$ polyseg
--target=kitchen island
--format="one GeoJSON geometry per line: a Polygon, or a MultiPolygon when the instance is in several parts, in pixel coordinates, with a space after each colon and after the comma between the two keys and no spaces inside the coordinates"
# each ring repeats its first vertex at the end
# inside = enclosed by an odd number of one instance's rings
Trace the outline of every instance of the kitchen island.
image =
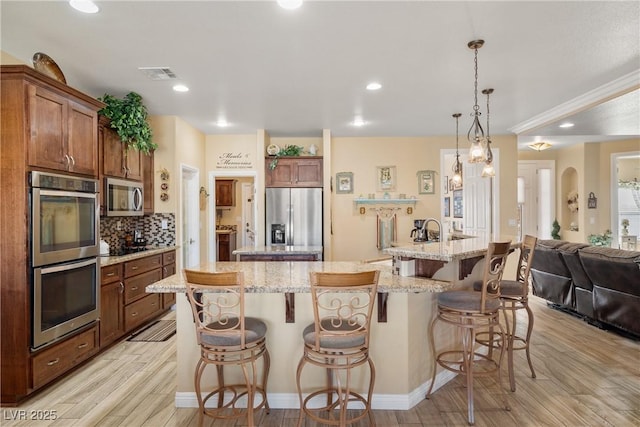
{"type": "Polygon", "coordinates": [[[466,236],[459,238],[454,235],[445,235],[443,241],[413,243],[387,248],[382,251],[386,254],[392,256],[392,264],[394,273],[412,275],[449,281],[456,285],[467,287],[474,281],[482,278],[483,260],[490,242],[495,241],[511,241],[511,250],[520,248],[520,243],[514,236],[502,236],[495,238],[486,235],[466,236]]]}
{"type": "MultiPolygon", "coordinates": [[[[297,408],[299,403],[295,383],[295,370],[302,353],[302,330],[314,320],[309,281],[309,271],[350,272],[376,269],[380,271],[379,291],[390,295],[386,302],[387,322],[372,321],[371,354],[377,368],[373,402],[375,409],[409,409],[422,400],[428,387],[433,366],[431,352],[428,347],[427,330],[435,309],[435,295],[451,288],[450,282],[420,277],[405,277],[393,274],[391,266],[353,262],[302,262],[221,262],[205,264],[195,268],[202,271],[243,271],[246,284],[246,312],[265,321],[268,327],[267,343],[271,356],[271,367],[268,386],[269,405],[274,408],[297,408]],[[296,300],[295,323],[285,323],[286,303],[282,293],[294,293],[296,300]]],[[[177,274],[146,287],[147,292],[158,293],[177,292],[177,384],[176,407],[197,407],[193,382],[194,367],[199,357],[191,309],[184,293],[186,289],[183,274],[177,274]]],[[[315,385],[323,384],[325,376],[321,369],[305,372],[304,384],[315,385]]],[[[436,339],[437,345],[452,345],[455,336],[453,331],[443,331],[436,339]]],[[[354,381],[357,387],[362,387],[367,379],[363,370],[355,370],[354,381]]],[[[450,380],[453,374],[441,373],[436,377],[436,388],[450,380]]],[[[216,380],[212,377],[206,377],[205,382],[216,380]]]]}

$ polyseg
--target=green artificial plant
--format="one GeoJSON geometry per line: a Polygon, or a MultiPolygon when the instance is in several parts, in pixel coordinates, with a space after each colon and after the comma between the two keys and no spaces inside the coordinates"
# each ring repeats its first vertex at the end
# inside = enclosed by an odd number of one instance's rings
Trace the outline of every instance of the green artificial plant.
{"type": "Polygon", "coordinates": [[[589,244],[596,246],[610,246],[612,239],[612,235],[611,231],[607,229],[603,234],[592,234],[588,236],[589,244]]]}
{"type": "Polygon", "coordinates": [[[146,107],[142,102],[142,97],[138,94],[134,92],[130,92],[122,100],[106,93],[100,100],[107,105],[98,112],[102,115],[110,119],[110,127],[114,129],[128,149],[132,148],[145,153],[149,153],[157,148],[157,144],[152,142],[152,131],[147,119],[147,111],[146,107]]]}
{"type": "Polygon", "coordinates": [[[556,218],[552,224],[551,237],[556,240],[560,240],[561,238],[560,233],[559,235],[560,227],[560,226],[557,220],[556,218]]]}
{"type": "Polygon", "coordinates": [[[304,147],[295,145],[288,145],[278,151],[279,152],[275,154],[275,158],[271,162],[269,166],[270,170],[276,169],[278,162],[279,157],[288,156],[299,156],[303,153],[304,147]]]}

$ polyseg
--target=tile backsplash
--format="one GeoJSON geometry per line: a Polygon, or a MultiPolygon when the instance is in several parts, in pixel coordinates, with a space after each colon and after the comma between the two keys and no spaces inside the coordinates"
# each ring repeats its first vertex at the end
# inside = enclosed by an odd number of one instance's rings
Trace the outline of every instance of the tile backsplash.
{"type": "Polygon", "coordinates": [[[142,235],[147,241],[147,245],[160,246],[172,246],[176,244],[176,226],[175,215],[172,213],[158,213],[151,215],[139,217],[100,217],[100,229],[101,239],[106,241],[111,248],[117,248],[121,246],[125,233],[128,231],[132,233],[136,230],[142,231],[142,235]],[[167,220],[167,229],[162,229],[162,221],[167,220]],[[120,230],[118,230],[118,222],[120,222],[120,230]]]}

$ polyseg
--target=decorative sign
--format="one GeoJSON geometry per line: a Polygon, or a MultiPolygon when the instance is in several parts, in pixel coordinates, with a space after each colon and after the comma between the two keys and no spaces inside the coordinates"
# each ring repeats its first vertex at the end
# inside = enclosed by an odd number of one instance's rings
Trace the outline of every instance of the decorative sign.
{"type": "Polygon", "coordinates": [[[250,159],[250,155],[246,153],[225,152],[219,155],[216,161],[216,169],[250,169],[253,167],[252,163],[250,159]]]}
{"type": "Polygon", "coordinates": [[[593,209],[597,208],[597,198],[596,198],[594,193],[592,192],[589,193],[588,202],[588,207],[589,209],[593,209]]]}

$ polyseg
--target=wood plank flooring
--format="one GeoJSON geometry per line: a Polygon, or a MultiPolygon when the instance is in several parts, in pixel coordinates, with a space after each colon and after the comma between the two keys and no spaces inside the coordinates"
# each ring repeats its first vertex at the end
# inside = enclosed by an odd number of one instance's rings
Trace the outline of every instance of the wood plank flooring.
{"type": "MultiPolygon", "coordinates": [[[[499,393],[493,378],[479,379],[476,383],[476,426],[640,426],[640,342],[599,329],[565,313],[548,308],[545,301],[532,296],[531,305],[535,315],[535,324],[531,351],[537,378],[532,380],[523,352],[515,352],[517,392],[507,394],[511,409],[510,413],[501,408],[499,393]]],[[[143,426],[197,426],[197,409],[175,409],[174,404],[176,366],[175,337],[165,342],[121,342],[96,358],[69,377],[59,382],[16,408],[1,408],[0,426],[124,426],[128,427],[143,426]],[[46,411],[56,411],[57,420],[32,420],[34,415],[46,416],[46,411]],[[24,414],[27,420],[11,420],[24,414]]],[[[463,382],[458,378],[437,391],[430,400],[424,400],[409,411],[374,411],[377,426],[467,426],[466,391],[463,382]]],[[[272,409],[270,414],[258,412],[257,421],[260,426],[295,426],[299,411],[272,409]]],[[[244,421],[223,422],[205,419],[205,427],[245,425],[244,421]]],[[[317,424],[307,421],[304,426],[311,427],[317,424]]],[[[505,368],[503,382],[507,385],[505,368]]]]}

